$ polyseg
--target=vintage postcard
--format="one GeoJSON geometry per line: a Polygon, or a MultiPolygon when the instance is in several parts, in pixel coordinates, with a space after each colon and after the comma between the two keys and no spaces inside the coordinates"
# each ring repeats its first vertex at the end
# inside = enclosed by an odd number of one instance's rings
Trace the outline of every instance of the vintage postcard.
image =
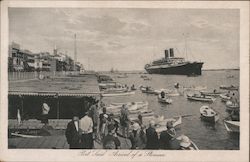
{"type": "Polygon", "coordinates": [[[243,1],[117,1],[1,1],[1,88],[0,161],[174,161],[238,161],[247,162],[249,158],[249,1],[243,1]]]}

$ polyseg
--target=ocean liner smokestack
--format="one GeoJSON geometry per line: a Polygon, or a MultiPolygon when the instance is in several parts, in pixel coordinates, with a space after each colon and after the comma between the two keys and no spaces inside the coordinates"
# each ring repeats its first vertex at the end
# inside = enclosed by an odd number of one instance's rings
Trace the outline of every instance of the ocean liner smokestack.
{"type": "Polygon", "coordinates": [[[165,58],[168,58],[169,56],[168,50],[166,48],[165,53],[165,58]]]}
{"type": "Polygon", "coordinates": [[[174,57],[174,49],[172,48],[170,48],[170,57],[174,57]]]}

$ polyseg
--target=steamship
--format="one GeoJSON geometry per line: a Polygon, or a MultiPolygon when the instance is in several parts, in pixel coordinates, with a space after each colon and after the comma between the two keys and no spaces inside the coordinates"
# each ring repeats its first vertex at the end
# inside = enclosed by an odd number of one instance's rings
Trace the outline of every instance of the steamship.
{"type": "Polygon", "coordinates": [[[174,49],[172,48],[168,49],[165,50],[165,57],[157,60],[154,60],[152,63],[148,64],[145,65],[145,70],[150,74],[157,74],[176,75],[189,75],[187,76],[194,75],[201,75],[202,73],[202,71],[201,70],[204,62],[196,62],[187,61],[183,58],[174,56],[174,49]]]}

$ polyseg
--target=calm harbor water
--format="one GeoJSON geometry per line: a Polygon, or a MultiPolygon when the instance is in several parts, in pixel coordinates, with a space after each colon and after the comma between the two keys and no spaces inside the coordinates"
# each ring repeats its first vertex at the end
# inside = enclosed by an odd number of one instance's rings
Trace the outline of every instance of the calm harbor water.
{"type": "MultiPolygon", "coordinates": [[[[104,102],[108,104],[112,102],[120,102],[143,101],[148,101],[149,105],[149,108],[153,110],[156,114],[163,115],[167,118],[170,118],[174,116],[189,114],[192,114],[192,116],[184,117],[180,126],[178,126],[177,133],[178,135],[184,134],[191,138],[197,145],[199,149],[208,150],[235,150],[239,149],[239,135],[233,135],[228,133],[223,123],[223,119],[225,119],[228,115],[226,108],[225,103],[221,102],[220,98],[218,97],[215,102],[211,104],[199,102],[192,102],[186,99],[186,94],[194,92],[192,91],[184,91],[183,95],[175,97],[170,97],[173,99],[173,103],[171,105],[167,105],[159,103],[157,99],[157,96],[143,93],[138,89],[135,95],[128,96],[124,96],[110,97],[104,98],[104,102]],[[218,113],[220,117],[219,121],[214,125],[209,124],[204,122],[200,120],[200,115],[199,110],[202,105],[209,105],[213,107],[218,113]]],[[[153,78],[152,80],[146,81],[140,78],[140,74],[128,74],[128,78],[118,78],[114,75],[113,77],[116,81],[130,86],[134,83],[137,88],[141,85],[150,86],[155,89],[168,88],[174,88],[174,84],[178,82],[182,86],[188,87],[195,86],[206,86],[208,91],[212,91],[215,89],[219,90],[219,85],[239,85],[239,70],[226,70],[222,71],[203,71],[203,75],[196,77],[191,77],[176,75],[161,75],[153,74],[148,76],[153,78]]]]}

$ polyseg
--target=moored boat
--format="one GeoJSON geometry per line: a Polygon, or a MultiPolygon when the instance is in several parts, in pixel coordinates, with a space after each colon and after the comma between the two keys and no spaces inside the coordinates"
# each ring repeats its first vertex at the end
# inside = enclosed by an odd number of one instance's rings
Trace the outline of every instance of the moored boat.
{"type": "Polygon", "coordinates": [[[159,93],[160,92],[151,88],[148,88],[142,87],[140,88],[142,93],[153,94],[158,95],[159,93]]]}
{"type": "Polygon", "coordinates": [[[238,112],[240,107],[239,103],[233,103],[233,102],[229,100],[229,101],[226,102],[226,110],[229,111],[234,111],[232,110],[237,111],[238,109],[238,112]]]}
{"type": "Polygon", "coordinates": [[[240,122],[238,121],[234,121],[224,120],[224,124],[226,128],[227,131],[231,133],[239,133],[240,131],[240,122]]]}
{"type": "Polygon", "coordinates": [[[240,88],[238,86],[230,85],[231,86],[222,85],[221,84],[220,89],[231,90],[238,90],[240,88]]]}
{"type": "Polygon", "coordinates": [[[194,94],[195,95],[189,95],[188,93],[187,98],[189,100],[195,101],[206,102],[214,102],[216,99],[212,97],[208,96],[204,96],[203,94],[203,96],[194,94]]]}
{"type": "Polygon", "coordinates": [[[173,148],[172,149],[187,150],[199,150],[198,146],[188,137],[184,135],[182,135],[178,137],[174,140],[173,141],[171,144],[173,148]],[[178,145],[179,143],[179,147],[178,145]]]}
{"type": "Polygon", "coordinates": [[[170,121],[171,123],[172,121],[173,127],[179,126],[178,125],[182,124],[182,117],[180,116],[177,117],[165,119],[157,123],[156,124],[156,128],[155,128],[157,133],[159,133],[163,131],[167,130],[166,123],[170,121]]]}
{"type": "Polygon", "coordinates": [[[214,123],[218,121],[219,117],[219,115],[210,107],[206,105],[202,106],[200,109],[201,119],[208,122],[214,123]]]}
{"type": "Polygon", "coordinates": [[[232,97],[225,95],[227,94],[222,94],[220,95],[221,101],[226,102],[230,100],[231,98],[232,97]]]}
{"type": "Polygon", "coordinates": [[[214,90],[213,92],[209,91],[200,91],[200,92],[202,95],[211,96],[217,97],[220,96],[220,95],[225,93],[226,92],[222,92],[214,90]]]}
{"type": "Polygon", "coordinates": [[[158,101],[161,103],[167,104],[171,104],[173,101],[173,100],[165,96],[163,99],[160,94],[159,96],[158,94],[158,101]]]}
{"type": "Polygon", "coordinates": [[[102,93],[101,96],[103,97],[107,97],[120,96],[133,95],[135,94],[135,91],[128,91],[126,92],[122,92],[108,93],[102,93]]]}

